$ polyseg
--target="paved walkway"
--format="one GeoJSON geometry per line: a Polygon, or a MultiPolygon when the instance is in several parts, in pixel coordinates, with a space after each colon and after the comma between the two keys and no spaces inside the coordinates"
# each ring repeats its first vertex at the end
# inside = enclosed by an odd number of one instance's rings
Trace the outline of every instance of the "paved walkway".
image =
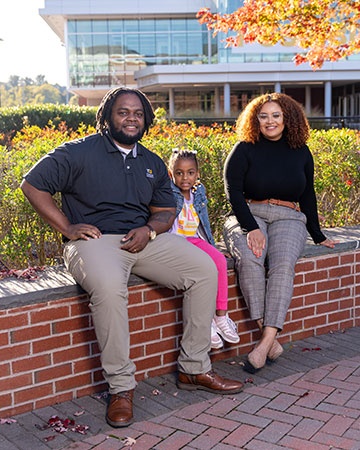
{"type": "Polygon", "coordinates": [[[268,450],[285,449],[360,449],[360,327],[301,341],[287,346],[283,356],[275,363],[268,365],[257,374],[252,376],[242,371],[243,357],[215,363],[214,367],[220,374],[243,380],[245,384],[244,392],[235,395],[218,396],[202,391],[191,392],[176,390],[175,374],[155,378],[139,383],[134,400],[136,423],[125,429],[113,429],[104,422],[106,402],[102,396],[86,397],[14,417],[17,422],[0,425],[0,449],[13,450],[17,449],[36,450],[46,449],[113,450],[130,448],[134,450],[211,449],[217,450],[244,449],[268,450]],[[41,429],[53,414],[62,418],[73,417],[76,423],[90,426],[85,436],[71,430],[59,435],[52,429],[41,429]]]}

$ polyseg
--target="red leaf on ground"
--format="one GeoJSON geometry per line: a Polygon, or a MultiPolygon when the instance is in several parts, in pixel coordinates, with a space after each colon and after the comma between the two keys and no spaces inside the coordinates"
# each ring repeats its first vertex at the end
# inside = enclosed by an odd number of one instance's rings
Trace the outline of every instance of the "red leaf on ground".
{"type": "Polygon", "coordinates": [[[309,394],[309,392],[307,392],[303,393],[301,396],[300,394],[300,398],[303,397],[310,395],[309,394]]]}

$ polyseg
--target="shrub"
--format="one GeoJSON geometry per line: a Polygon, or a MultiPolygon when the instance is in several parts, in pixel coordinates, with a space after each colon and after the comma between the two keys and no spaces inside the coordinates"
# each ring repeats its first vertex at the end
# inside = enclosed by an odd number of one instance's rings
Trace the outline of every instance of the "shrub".
{"type": "MultiPolygon", "coordinates": [[[[35,126],[24,128],[21,133],[17,133],[12,142],[12,146],[10,150],[0,145],[0,261],[9,268],[23,268],[35,265],[53,264],[61,261],[62,245],[61,236],[42,220],[24,197],[20,188],[23,175],[43,156],[55,147],[67,140],[71,140],[94,132],[94,128],[82,126],[75,132],[68,131],[63,123],[56,129],[54,125],[43,129],[35,126]]],[[[59,202],[59,197],[54,198],[59,202]]]]}
{"type": "Polygon", "coordinates": [[[37,126],[44,129],[50,122],[57,127],[62,122],[66,123],[68,129],[77,130],[83,124],[86,126],[95,126],[95,120],[97,107],[80,106],[60,104],[36,104],[34,105],[28,104],[23,106],[0,108],[0,129],[3,134],[2,143],[7,145],[15,135],[25,126],[37,126]]]}
{"type": "Polygon", "coordinates": [[[185,147],[196,151],[200,169],[200,178],[207,191],[209,216],[215,240],[221,239],[224,216],[230,209],[225,197],[223,185],[222,173],[225,160],[229,152],[237,140],[233,127],[226,125],[213,124],[211,127],[203,126],[196,127],[193,122],[186,124],[180,124],[176,125],[172,123],[161,126],[154,126],[144,138],[142,141],[145,146],[159,155],[167,163],[171,155],[173,148],[179,147],[185,147]]]}
{"type": "Polygon", "coordinates": [[[311,131],[310,147],[314,158],[315,170],[314,184],[318,199],[318,207],[320,218],[321,226],[331,227],[349,225],[355,225],[360,223],[360,135],[359,131],[346,129],[332,129],[327,131],[322,130],[318,131],[311,131]]]}
{"type": "MultiPolygon", "coordinates": [[[[63,142],[93,133],[94,128],[82,126],[76,131],[70,131],[63,123],[59,126],[51,125],[42,129],[36,126],[26,127],[13,138],[10,148],[0,147],[0,245],[0,260],[10,268],[22,268],[35,265],[53,264],[61,261],[61,237],[42,221],[23,196],[19,187],[22,177],[39,158],[63,142]]],[[[358,131],[344,129],[340,130],[333,129],[328,131],[312,131],[309,146],[314,156],[315,168],[315,186],[322,226],[330,227],[348,225],[356,225],[360,223],[360,135],[358,131]]],[[[230,209],[224,195],[222,174],[225,158],[237,140],[234,130],[227,125],[222,126],[214,124],[210,127],[196,127],[193,123],[176,125],[167,123],[160,116],[157,123],[142,140],[143,144],[158,154],[167,162],[174,147],[186,147],[197,151],[200,167],[200,177],[207,190],[209,215],[215,238],[221,239],[224,216],[230,209]]]]}

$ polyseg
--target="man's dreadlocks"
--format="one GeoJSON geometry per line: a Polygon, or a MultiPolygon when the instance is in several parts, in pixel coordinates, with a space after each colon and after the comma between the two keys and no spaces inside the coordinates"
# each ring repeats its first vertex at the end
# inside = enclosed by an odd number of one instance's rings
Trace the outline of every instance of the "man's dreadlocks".
{"type": "Polygon", "coordinates": [[[155,116],[150,102],[146,95],[139,90],[130,88],[121,87],[119,88],[115,88],[109,91],[103,98],[100,105],[96,115],[96,129],[100,134],[104,134],[104,133],[109,127],[110,122],[111,118],[112,110],[114,103],[119,96],[123,94],[132,94],[137,95],[141,102],[144,110],[144,128],[146,133],[153,122],[155,116]]]}

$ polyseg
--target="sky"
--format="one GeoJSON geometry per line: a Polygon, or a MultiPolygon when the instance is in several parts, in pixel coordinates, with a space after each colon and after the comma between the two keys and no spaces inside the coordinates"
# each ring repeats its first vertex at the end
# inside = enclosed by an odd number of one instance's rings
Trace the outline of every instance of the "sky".
{"type": "Polygon", "coordinates": [[[34,79],[37,75],[42,74],[49,83],[66,86],[66,63],[65,48],[58,37],[39,15],[39,8],[44,8],[44,0],[0,0],[0,42],[0,82],[7,82],[10,75],[17,75],[34,79]]]}

